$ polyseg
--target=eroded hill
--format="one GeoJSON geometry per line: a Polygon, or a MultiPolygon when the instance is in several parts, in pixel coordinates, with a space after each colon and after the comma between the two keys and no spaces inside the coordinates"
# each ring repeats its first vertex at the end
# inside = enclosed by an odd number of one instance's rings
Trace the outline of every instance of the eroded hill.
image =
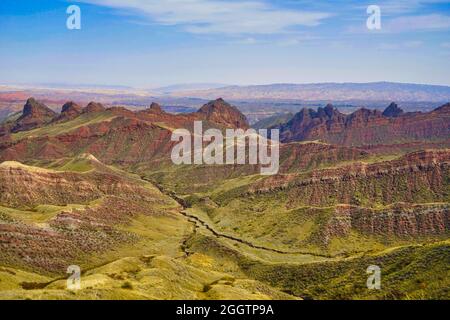
{"type": "Polygon", "coordinates": [[[315,111],[302,110],[282,132],[286,141],[301,140],[280,145],[280,173],[269,177],[260,176],[258,165],[174,166],[170,159],[172,130],[179,128],[192,129],[194,121],[202,120],[205,128],[248,128],[248,123],[238,109],[219,99],[207,104],[197,112],[176,115],[165,112],[156,103],[144,111],[135,112],[122,108],[107,108],[95,102],[82,107],[70,102],[63,106],[61,114],[51,114],[37,101],[29,100],[27,105],[40,112],[25,111],[3,124],[0,135],[0,298],[24,299],[276,299],[427,298],[448,299],[448,247],[450,202],[449,173],[450,151],[446,147],[449,130],[447,104],[430,113],[405,114],[392,104],[384,114],[363,109],[351,115],[341,115],[331,106],[315,111]],[[366,268],[374,263],[383,269],[383,290],[375,292],[366,289],[366,268]],[[66,289],[66,270],[69,265],[79,265],[82,270],[82,289],[75,292],[66,289]]]}

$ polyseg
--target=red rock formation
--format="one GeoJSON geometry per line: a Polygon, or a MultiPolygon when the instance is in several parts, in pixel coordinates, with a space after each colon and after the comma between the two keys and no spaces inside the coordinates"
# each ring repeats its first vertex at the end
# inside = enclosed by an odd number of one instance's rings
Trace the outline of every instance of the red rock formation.
{"type": "Polygon", "coordinates": [[[235,107],[230,105],[221,98],[210,102],[199,109],[197,113],[206,120],[222,125],[226,127],[247,129],[249,126],[248,122],[244,115],[235,107]]]}
{"type": "Polygon", "coordinates": [[[344,237],[348,235],[351,230],[355,230],[363,234],[407,238],[422,236],[444,235],[450,231],[450,206],[441,204],[416,204],[398,203],[389,207],[377,210],[369,208],[347,205],[342,205],[336,206],[333,213],[325,223],[319,233],[320,242],[326,246],[333,237],[344,237]]]}
{"type": "Polygon", "coordinates": [[[30,130],[32,129],[50,122],[56,115],[56,113],[45,105],[37,101],[33,98],[29,98],[24,106],[22,115],[18,118],[11,130],[12,132],[16,132],[30,130]]]}
{"type": "Polygon", "coordinates": [[[390,117],[397,117],[404,113],[404,112],[401,108],[400,109],[396,103],[392,102],[385,110],[384,109],[383,116],[390,117]]]}
{"type": "Polygon", "coordinates": [[[80,115],[82,111],[81,107],[75,103],[71,101],[64,104],[62,108],[61,113],[54,121],[65,121],[73,119],[80,115]]]}
{"type": "Polygon", "coordinates": [[[376,110],[361,109],[349,115],[344,115],[329,105],[325,108],[320,108],[316,111],[309,109],[304,109],[298,113],[287,123],[278,127],[281,131],[280,136],[282,142],[313,140],[321,140],[329,143],[353,146],[360,146],[380,144],[392,144],[417,141],[424,141],[444,140],[450,138],[450,107],[443,106],[429,113],[403,113],[395,104],[391,105],[382,113],[376,110]]]}
{"type": "Polygon", "coordinates": [[[163,111],[161,106],[157,103],[153,102],[150,106],[150,109],[149,107],[148,112],[154,113],[157,114],[161,114],[165,112],[163,111]]]}
{"type": "Polygon", "coordinates": [[[90,102],[86,107],[82,109],[82,113],[88,113],[101,112],[105,110],[105,108],[102,104],[94,102],[90,102]]]}
{"type": "Polygon", "coordinates": [[[289,199],[288,206],[292,208],[300,205],[315,206],[324,206],[340,204],[361,205],[387,205],[398,202],[420,203],[427,202],[446,202],[449,196],[446,179],[450,173],[450,150],[426,151],[412,153],[397,160],[371,164],[356,163],[338,168],[333,168],[313,171],[307,174],[276,175],[255,183],[250,189],[250,193],[282,192],[289,199]]]}
{"type": "MultiPolygon", "coordinates": [[[[163,112],[155,103],[150,110],[133,112],[122,107],[114,107],[106,109],[100,104],[90,103],[81,113],[104,113],[107,120],[84,125],[75,124],[72,130],[59,132],[55,131],[52,135],[33,136],[20,140],[11,141],[6,135],[0,139],[0,160],[10,160],[25,161],[33,159],[52,159],[76,155],[82,152],[90,152],[107,164],[116,163],[128,164],[132,163],[147,162],[163,158],[166,162],[170,160],[171,149],[174,144],[170,139],[172,130],[179,128],[186,128],[192,131],[194,121],[205,121],[205,127],[235,127],[232,125],[241,125],[245,117],[233,107],[222,101],[221,103],[210,103],[211,109],[208,114],[206,106],[202,112],[175,115],[163,112]],[[222,120],[219,111],[225,113],[222,120]]],[[[68,104],[64,110],[68,112],[76,110],[72,104],[68,104]]],[[[70,112],[71,116],[76,116],[76,112],[70,112]]],[[[69,122],[67,127],[71,127],[69,122]]]]}

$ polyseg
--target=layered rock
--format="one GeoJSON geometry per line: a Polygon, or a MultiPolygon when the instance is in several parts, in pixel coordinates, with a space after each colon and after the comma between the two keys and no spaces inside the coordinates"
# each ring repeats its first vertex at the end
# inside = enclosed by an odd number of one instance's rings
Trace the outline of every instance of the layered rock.
{"type": "Polygon", "coordinates": [[[247,129],[249,126],[248,122],[245,116],[235,107],[231,105],[226,102],[221,98],[210,102],[200,108],[197,112],[200,116],[206,120],[222,125],[226,127],[247,129]]]}
{"type": "Polygon", "coordinates": [[[450,109],[444,106],[427,113],[404,113],[396,104],[392,104],[382,113],[376,110],[360,109],[349,115],[344,115],[329,105],[325,108],[320,108],[316,111],[309,109],[303,109],[288,122],[279,126],[281,142],[286,142],[312,140],[319,140],[330,143],[352,146],[363,146],[379,144],[392,144],[419,141],[449,140],[450,134],[450,109]]]}
{"type": "Polygon", "coordinates": [[[288,199],[287,206],[292,208],[300,205],[315,206],[326,206],[340,204],[361,205],[365,206],[386,205],[398,202],[420,203],[435,202],[446,202],[450,197],[447,180],[450,173],[450,151],[444,150],[442,151],[425,151],[412,153],[397,160],[371,164],[356,163],[338,168],[316,170],[304,175],[285,175],[273,176],[256,183],[250,188],[250,193],[282,192],[288,199]]]}
{"type": "Polygon", "coordinates": [[[64,104],[61,111],[60,115],[56,118],[55,117],[55,121],[65,121],[73,119],[80,115],[82,112],[82,108],[77,104],[71,101],[64,104]]]}
{"type": "Polygon", "coordinates": [[[323,228],[320,232],[320,239],[326,246],[333,237],[344,237],[350,234],[351,230],[355,230],[363,234],[396,237],[410,237],[441,235],[450,232],[450,206],[443,204],[417,204],[398,203],[389,207],[376,210],[377,209],[346,205],[340,205],[335,208],[333,214],[324,224],[323,228]]]}
{"type": "Polygon", "coordinates": [[[105,166],[91,155],[85,154],[74,160],[89,163],[92,169],[85,172],[56,171],[27,166],[17,162],[5,162],[0,164],[0,206],[12,208],[24,216],[38,212],[35,208],[41,205],[60,206],[60,210],[40,224],[19,220],[8,214],[10,209],[0,211],[0,244],[1,260],[3,264],[21,265],[48,272],[65,272],[67,266],[81,255],[104,252],[120,245],[136,242],[140,236],[115,227],[119,225],[129,224],[136,215],[161,216],[169,214],[162,207],[171,203],[152,185],[129,177],[125,174],[105,166]]]}
{"type": "Polygon", "coordinates": [[[100,103],[92,102],[90,102],[86,107],[82,109],[82,113],[93,113],[105,111],[105,107],[100,103]]]}
{"type": "MultiPolygon", "coordinates": [[[[170,138],[173,130],[179,128],[186,128],[192,132],[194,121],[205,121],[205,128],[215,127],[222,129],[226,127],[232,127],[247,123],[244,116],[235,108],[224,102],[216,103],[210,102],[210,109],[205,107],[202,112],[198,112],[187,114],[172,114],[164,112],[156,103],[149,110],[134,112],[122,107],[114,107],[106,109],[99,103],[91,103],[82,110],[81,114],[94,114],[94,117],[87,116],[85,125],[67,118],[64,126],[52,127],[58,125],[54,122],[48,125],[48,131],[52,134],[46,134],[46,130],[42,130],[43,135],[29,136],[25,134],[23,138],[15,140],[5,136],[0,141],[0,160],[9,160],[26,161],[34,159],[52,159],[70,156],[75,156],[83,152],[92,153],[102,161],[109,164],[114,163],[127,164],[157,161],[161,164],[161,159],[166,162],[171,163],[170,156],[171,148],[175,143],[170,138]],[[220,112],[224,112],[222,119],[220,112]],[[28,147],[33,144],[33,148],[28,147]]],[[[68,117],[76,117],[79,109],[72,103],[67,103],[64,109],[64,115],[60,119],[68,117]]]]}
{"type": "Polygon", "coordinates": [[[0,203],[12,207],[32,207],[43,203],[55,205],[65,205],[71,203],[87,203],[106,195],[126,196],[129,200],[148,200],[152,198],[153,193],[122,177],[105,167],[101,170],[97,170],[88,174],[83,174],[75,172],[61,172],[25,166],[17,162],[3,162],[0,166],[0,203]]]}
{"type": "Polygon", "coordinates": [[[30,130],[40,126],[49,123],[57,115],[54,111],[49,108],[44,104],[37,101],[33,98],[29,98],[24,106],[22,115],[17,119],[14,125],[10,131],[15,132],[30,130]]]}

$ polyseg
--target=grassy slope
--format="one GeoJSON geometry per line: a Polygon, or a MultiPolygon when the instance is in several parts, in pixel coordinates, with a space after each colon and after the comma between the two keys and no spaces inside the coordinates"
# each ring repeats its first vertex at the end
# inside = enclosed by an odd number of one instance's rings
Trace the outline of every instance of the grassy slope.
{"type": "Polygon", "coordinates": [[[110,121],[116,117],[111,111],[104,111],[97,113],[85,113],[74,119],[69,121],[63,122],[54,123],[46,126],[31,130],[19,132],[12,135],[12,139],[17,141],[28,137],[45,136],[54,136],[69,132],[83,126],[88,126],[97,123],[105,121],[110,121]]]}
{"type": "MultiPolygon", "coordinates": [[[[0,298],[61,299],[247,299],[292,298],[292,294],[299,297],[319,299],[418,298],[449,298],[448,281],[449,241],[421,246],[410,246],[411,240],[371,237],[353,232],[348,236],[333,238],[325,253],[333,256],[344,252],[353,258],[327,258],[294,253],[301,250],[316,254],[324,254],[323,247],[313,241],[315,233],[326,218],[332,214],[334,206],[324,207],[299,206],[288,209],[284,205],[288,199],[284,192],[252,197],[241,197],[242,192],[261,177],[257,175],[225,179],[220,174],[216,180],[202,182],[197,194],[190,194],[185,198],[194,206],[187,212],[200,218],[218,231],[270,249],[284,250],[293,254],[285,254],[253,248],[248,245],[222,237],[215,236],[208,230],[191,222],[180,214],[178,204],[166,197],[170,204],[158,209],[172,212],[170,216],[153,217],[138,215],[131,223],[120,226],[121,230],[139,235],[141,241],[131,244],[125,244],[105,253],[78,257],[77,262],[83,269],[83,290],[76,292],[65,291],[65,280],[22,271],[21,266],[0,268],[0,298]],[[370,291],[365,288],[366,267],[377,263],[382,269],[382,291],[370,291]],[[24,282],[31,284],[32,290],[23,290],[24,282]],[[371,250],[363,256],[357,252],[371,250]]],[[[31,224],[41,226],[61,212],[73,209],[82,209],[78,203],[61,207],[42,204],[29,211],[0,207],[0,214],[31,224]]],[[[172,189],[188,190],[189,185],[199,172],[195,169],[188,170],[182,179],[178,180],[184,168],[166,168],[166,172],[160,172],[160,182],[172,189]]],[[[51,170],[87,173],[95,169],[94,163],[85,157],[44,163],[51,170]]],[[[113,167],[108,168],[152,189],[152,185],[133,175],[113,167]]],[[[381,159],[369,158],[373,163],[381,159]]],[[[85,206],[98,205],[94,202],[85,206]]]]}
{"type": "Polygon", "coordinates": [[[450,295],[449,289],[450,270],[448,266],[450,259],[450,244],[449,240],[432,244],[396,247],[376,253],[357,256],[351,258],[301,264],[293,263],[264,262],[250,259],[234,248],[227,246],[213,238],[201,235],[191,238],[190,247],[195,251],[215,257],[218,261],[229,260],[248,276],[272,285],[283,291],[296,296],[308,299],[448,299],[450,295]],[[368,290],[366,284],[368,276],[366,269],[373,264],[381,267],[381,290],[368,290]]]}
{"type": "MultiPolygon", "coordinates": [[[[169,189],[188,193],[183,197],[193,207],[188,210],[189,214],[198,217],[219,232],[240,238],[261,246],[289,251],[305,250],[314,254],[353,255],[352,259],[336,259],[327,263],[321,263],[313,260],[297,262],[291,254],[289,262],[269,252],[252,255],[249,249],[242,245],[226,243],[223,239],[219,240],[209,237],[194,237],[190,244],[192,251],[215,257],[215,266],[222,266],[226,269],[245,271],[246,276],[264,281],[287,292],[306,298],[333,299],[410,299],[449,298],[448,285],[449,272],[448,267],[449,258],[448,253],[449,246],[448,235],[404,238],[380,236],[372,236],[352,231],[345,237],[333,237],[326,248],[314,239],[321,226],[335,209],[336,202],[332,201],[330,206],[317,207],[301,204],[301,198],[296,200],[299,204],[293,207],[286,206],[288,199],[286,193],[282,191],[263,195],[241,196],[254,182],[264,178],[257,176],[232,177],[217,183],[215,177],[197,187],[196,182],[204,180],[201,171],[194,168],[188,168],[188,173],[182,176],[195,177],[189,185],[188,179],[175,180],[178,169],[154,173],[149,175],[169,189]],[[384,274],[383,291],[368,291],[364,283],[367,279],[366,269],[369,265],[380,263],[384,274]],[[294,280],[301,275],[301,282],[294,280]],[[272,265],[266,261],[277,262],[272,265]],[[420,243],[426,244],[423,248],[420,243]]],[[[390,204],[384,203],[382,199],[374,201],[361,191],[358,196],[361,203],[379,211],[390,209],[390,204]]],[[[442,205],[448,205],[448,198],[430,194],[427,190],[419,188],[414,196],[420,202],[433,202],[438,198],[444,201],[442,205]]],[[[360,161],[369,164],[397,159],[402,153],[379,156],[372,156],[360,161]]],[[[338,168],[350,164],[350,162],[340,162],[328,167],[338,168]]],[[[370,188],[383,189],[384,180],[374,181],[380,185],[370,188]]],[[[399,184],[406,183],[406,179],[399,178],[399,184]]],[[[448,185],[448,178],[444,184],[448,185]]]]}
{"type": "MultiPolygon", "coordinates": [[[[207,257],[196,256],[195,263],[186,260],[183,243],[193,232],[193,225],[182,215],[178,213],[179,207],[177,203],[160,193],[165,200],[164,205],[159,205],[155,210],[167,213],[153,216],[137,215],[131,222],[116,226],[120,231],[137,235],[139,241],[118,246],[106,252],[80,255],[66,263],[79,265],[83,271],[81,292],[70,292],[65,289],[64,275],[48,274],[44,276],[35,273],[25,264],[12,263],[4,260],[0,262],[0,299],[173,299],[262,299],[293,298],[260,282],[243,277],[238,278],[229,273],[213,271],[205,261],[211,260],[207,257]]],[[[54,206],[43,204],[29,210],[21,210],[14,208],[0,207],[0,221],[11,222],[11,219],[38,228],[47,228],[49,222],[62,212],[68,212],[75,208],[82,213],[84,209],[99,205],[101,199],[88,204],[69,204],[65,206],[54,206]]],[[[86,156],[73,159],[68,159],[50,164],[52,172],[67,170],[84,173],[94,170],[94,165],[86,156]]],[[[151,189],[156,189],[149,183],[141,180],[135,176],[114,168],[108,168],[151,189]]],[[[21,166],[33,170],[50,170],[25,166],[21,166]]]]}

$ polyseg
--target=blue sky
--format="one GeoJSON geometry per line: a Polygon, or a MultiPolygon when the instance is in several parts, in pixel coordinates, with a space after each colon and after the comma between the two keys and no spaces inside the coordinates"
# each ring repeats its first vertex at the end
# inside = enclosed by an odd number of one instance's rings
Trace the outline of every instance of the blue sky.
{"type": "Polygon", "coordinates": [[[0,8],[0,83],[48,83],[125,85],[142,88],[184,83],[262,84],[271,83],[352,82],[389,81],[450,85],[450,1],[436,0],[309,1],[299,0],[90,0],[78,1],[53,0],[1,0],[0,8]],[[366,27],[367,8],[371,4],[380,5],[382,29],[369,31],[366,27]],[[71,3],[81,7],[81,30],[68,30],[66,9],[71,3]]]}

